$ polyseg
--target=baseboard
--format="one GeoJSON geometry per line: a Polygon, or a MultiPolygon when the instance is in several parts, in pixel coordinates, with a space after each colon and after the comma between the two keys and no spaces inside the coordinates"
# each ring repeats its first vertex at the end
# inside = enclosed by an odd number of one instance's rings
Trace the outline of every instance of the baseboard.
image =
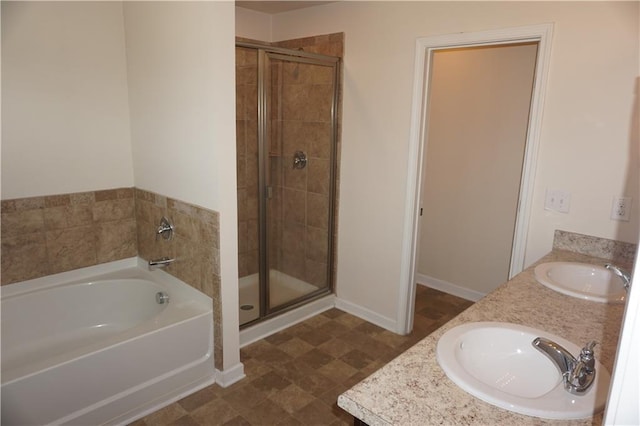
{"type": "Polygon", "coordinates": [[[331,294],[308,303],[291,311],[286,312],[268,320],[266,320],[255,325],[240,331],[240,346],[241,348],[307,319],[318,314],[334,307],[335,305],[335,296],[331,294]]]}
{"type": "Polygon", "coordinates": [[[335,307],[348,313],[358,317],[397,334],[397,322],[389,318],[385,317],[357,304],[336,297],[335,302],[335,307]]]}
{"type": "Polygon", "coordinates": [[[454,284],[422,274],[416,274],[416,278],[417,284],[421,285],[453,295],[474,302],[479,300],[486,295],[485,294],[454,284]]]}
{"type": "Polygon", "coordinates": [[[239,363],[233,367],[226,369],[222,371],[216,369],[216,383],[222,387],[225,388],[237,382],[245,377],[244,371],[244,367],[242,363],[239,363]]]}

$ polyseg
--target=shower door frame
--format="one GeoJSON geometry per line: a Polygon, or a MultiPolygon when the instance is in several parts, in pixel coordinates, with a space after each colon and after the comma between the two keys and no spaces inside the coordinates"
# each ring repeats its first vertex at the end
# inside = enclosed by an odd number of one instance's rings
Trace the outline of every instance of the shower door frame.
{"type": "Polygon", "coordinates": [[[236,42],[236,47],[255,49],[258,55],[257,89],[258,93],[258,175],[259,273],[259,315],[257,319],[241,324],[239,328],[244,328],[298,307],[332,292],[334,284],[334,274],[335,252],[334,248],[335,224],[337,165],[338,123],[340,58],[313,53],[247,42],[236,42]],[[270,256],[268,244],[270,235],[268,223],[269,177],[268,163],[269,159],[268,144],[270,118],[269,97],[267,90],[270,84],[270,71],[268,64],[269,58],[293,62],[332,67],[333,71],[332,80],[333,89],[331,107],[331,144],[329,179],[328,228],[326,286],[310,293],[274,307],[270,307],[270,256]]]}

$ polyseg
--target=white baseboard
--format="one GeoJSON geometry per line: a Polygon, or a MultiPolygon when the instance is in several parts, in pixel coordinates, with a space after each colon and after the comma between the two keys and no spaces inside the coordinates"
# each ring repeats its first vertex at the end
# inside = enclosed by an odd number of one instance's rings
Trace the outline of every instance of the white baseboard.
{"type": "Polygon", "coordinates": [[[268,320],[266,320],[255,325],[240,331],[240,346],[241,348],[300,322],[334,307],[335,305],[335,296],[332,294],[308,303],[291,311],[286,312],[268,320]]]}
{"type": "Polygon", "coordinates": [[[474,302],[479,300],[486,295],[485,294],[454,284],[422,274],[416,274],[416,278],[417,284],[421,285],[453,295],[474,302]]]}
{"type": "Polygon", "coordinates": [[[244,371],[244,367],[242,363],[239,363],[233,367],[226,369],[222,371],[216,369],[216,383],[222,387],[225,388],[239,381],[245,377],[244,371]]]}
{"type": "Polygon", "coordinates": [[[398,333],[396,321],[389,318],[385,317],[366,308],[351,302],[336,297],[335,302],[335,307],[348,313],[358,317],[367,321],[390,331],[394,333],[398,333]]]}

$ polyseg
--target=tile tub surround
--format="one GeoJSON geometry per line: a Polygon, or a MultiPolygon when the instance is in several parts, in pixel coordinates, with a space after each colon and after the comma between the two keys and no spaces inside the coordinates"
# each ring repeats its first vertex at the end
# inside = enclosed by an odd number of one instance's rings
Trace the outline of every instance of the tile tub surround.
{"type": "Polygon", "coordinates": [[[134,212],[134,188],[119,188],[107,190],[3,200],[0,207],[2,232],[1,237],[2,248],[1,285],[8,284],[135,256],[137,252],[136,227],[134,212]]]}
{"type": "MultiPolygon", "coordinates": [[[[447,330],[464,323],[483,321],[502,321],[538,328],[563,337],[580,346],[590,340],[596,340],[598,344],[595,349],[596,358],[612,373],[614,363],[624,305],[610,305],[585,301],[560,294],[537,283],[533,274],[533,265],[500,287],[369,377],[338,397],[338,405],[370,426],[387,425],[450,424],[516,424],[545,425],[549,424],[580,425],[602,424],[603,412],[589,419],[565,421],[540,419],[510,412],[484,402],[468,394],[448,379],[436,360],[436,348],[438,340],[447,330]]],[[[571,261],[601,264],[608,260],[562,250],[554,251],[537,262],[571,261]]]]}
{"type": "Polygon", "coordinates": [[[135,215],[137,227],[138,256],[146,260],[156,259],[164,257],[175,258],[174,262],[163,270],[185,282],[213,299],[214,325],[214,360],[216,368],[223,370],[221,300],[220,296],[219,231],[219,214],[214,211],[148,191],[135,188],[135,215]],[[157,229],[163,216],[171,220],[175,229],[171,240],[166,240],[161,237],[156,238],[157,229]]]}
{"type": "Polygon", "coordinates": [[[222,357],[219,255],[219,218],[216,212],[158,194],[135,188],[115,189],[6,200],[1,201],[2,231],[2,264],[1,277],[3,285],[117,260],[138,256],[146,260],[168,256],[177,260],[164,270],[211,297],[214,302],[214,344],[216,368],[222,369],[222,357]],[[162,215],[171,218],[175,227],[174,238],[170,241],[155,237],[162,215]]]}

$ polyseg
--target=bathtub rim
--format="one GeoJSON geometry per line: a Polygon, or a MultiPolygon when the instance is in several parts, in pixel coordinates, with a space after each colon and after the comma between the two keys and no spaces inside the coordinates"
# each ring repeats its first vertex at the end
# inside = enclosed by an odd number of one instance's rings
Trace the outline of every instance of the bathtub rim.
{"type": "Polygon", "coordinates": [[[46,289],[61,285],[74,284],[82,282],[90,278],[94,281],[102,279],[102,275],[113,274],[125,269],[140,268],[141,272],[141,276],[135,278],[148,278],[152,276],[165,283],[169,282],[186,284],[184,282],[163,271],[147,271],[147,262],[137,256],[128,258],[72,270],[0,286],[0,295],[2,298],[7,297],[12,297],[46,289]],[[161,272],[161,274],[154,274],[154,272],[161,272]]]}

